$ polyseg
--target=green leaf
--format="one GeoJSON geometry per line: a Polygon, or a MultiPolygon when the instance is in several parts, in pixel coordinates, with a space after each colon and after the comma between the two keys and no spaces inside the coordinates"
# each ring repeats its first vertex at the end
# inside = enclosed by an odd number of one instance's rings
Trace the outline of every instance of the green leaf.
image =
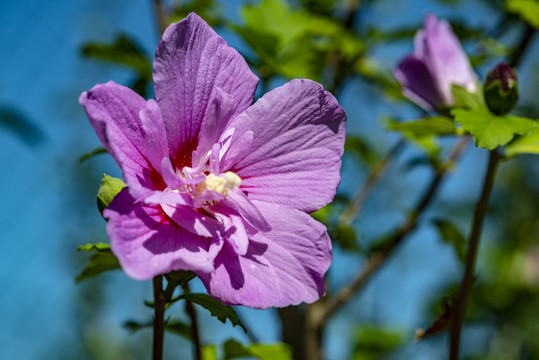
{"type": "Polygon", "coordinates": [[[78,251],[99,252],[105,252],[109,253],[111,252],[109,244],[101,243],[90,243],[77,248],[78,251]]]}
{"type": "Polygon", "coordinates": [[[402,333],[396,330],[379,326],[366,325],[357,328],[353,333],[353,337],[355,341],[352,357],[353,360],[376,360],[385,358],[400,346],[403,342],[404,338],[402,333]]]}
{"type": "Polygon", "coordinates": [[[97,205],[100,212],[102,214],[104,210],[108,207],[114,198],[126,185],[121,179],[115,178],[104,174],[102,180],[101,185],[98,191],[97,198],[97,205]]]}
{"type": "Polygon", "coordinates": [[[187,293],[180,296],[179,299],[184,299],[191,302],[196,304],[204,308],[209,311],[211,315],[215,317],[224,324],[227,319],[231,322],[233,326],[240,326],[246,334],[248,332],[239,319],[235,311],[232,307],[225,305],[218,300],[206,294],[187,293]]]}
{"type": "Polygon", "coordinates": [[[499,146],[503,146],[513,139],[516,134],[525,134],[536,126],[536,122],[531,119],[513,116],[496,116],[492,114],[476,111],[471,111],[459,109],[455,109],[451,112],[455,118],[455,121],[461,124],[464,129],[471,133],[478,147],[492,150],[499,146]]]}
{"type": "Polygon", "coordinates": [[[357,136],[346,136],[344,148],[346,152],[347,151],[358,155],[359,158],[364,161],[368,164],[373,165],[378,161],[378,156],[373,150],[371,146],[364,138],[357,136]]]}
{"type": "Polygon", "coordinates": [[[238,359],[239,358],[253,357],[260,360],[292,360],[292,351],[289,345],[283,344],[253,344],[249,346],[245,346],[236,340],[231,339],[225,342],[224,347],[224,360],[238,359]]]}
{"type": "Polygon", "coordinates": [[[106,271],[113,270],[121,268],[118,260],[115,255],[110,252],[104,251],[98,251],[91,255],[90,262],[82,271],[76,278],[76,282],[78,283],[88,278],[93,277],[106,271]]]}
{"type": "Polygon", "coordinates": [[[40,128],[30,119],[23,113],[17,109],[9,106],[0,106],[0,127],[5,129],[11,132],[28,145],[32,146],[40,144],[44,139],[44,134],[40,128]]]}
{"type": "Polygon", "coordinates": [[[507,157],[511,157],[516,155],[525,153],[534,154],[539,154],[539,127],[536,127],[527,134],[517,139],[508,145],[506,147],[506,153],[507,157]]]}
{"type": "MultiPolygon", "coordinates": [[[[190,326],[183,322],[176,320],[171,321],[167,320],[165,323],[165,330],[175,334],[179,335],[188,340],[193,341],[192,330],[190,326]]],[[[124,322],[123,327],[130,331],[132,334],[140,330],[153,327],[153,319],[145,322],[141,322],[133,320],[128,321],[124,322]]]]}
{"type": "Polygon", "coordinates": [[[455,107],[473,110],[485,110],[486,112],[486,107],[482,92],[483,91],[478,91],[474,93],[470,93],[467,89],[459,85],[453,84],[451,89],[455,102],[455,107]]]}
{"type": "Polygon", "coordinates": [[[169,282],[173,282],[179,284],[184,284],[188,282],[196,276],[195,272],[189,271],[177,270],[179,271],[173,271],[167,274],[165,274],[165,276],[169,282]]]}
{"type": "Polygon", "coordinates": [[[78,165],[80,165],[94,156],[102,154],[107,153],[107,150],[103,147],[99,147],[87,153],[86,153],[79,157],[76,161],[78,165]]]}
{"type": "Polygon", "coordinates": [[[404,122],[400,122],[392,121],[387,125],[387,129],[400,132],[406,133],[415,138],[429,136],[452,135],[457,134],[457,129],[451,119],[441,116],[434,116],[432,117],[426,117],[420,120],[404,122]]]}
{"type": "Polygon", "coordinates": [[[152,79],[152,67],[151,62],[148,56],[146,56],[135,42],[124,34],[120,34],[112,44],[92,43],[84,44],[81,50],[84,56],[127,66],[133,69],[141,76],[147,79],[152,79]]]}
{"type": "Polygon", "coordinates": [[[202,350],[201,354],[202,356],[202,360],[217,360],[217,347],[214,345],[204,345],[203,347],[202,345],[202,350]]]}
{"type": "Polygon", "coordinates": [[[527,22],[535,28],[539,28],[539,1],[535,0],[506,0],[505,5],[506,9],[510,12],[518,14],[527,22]]]}
{"type": "Polygon", "coordinates": [[[457,227],[448,221],[441,219],[434,219],[433,222],[440,234],[443,241],[451,245],[454,249],[460,261],[464,262],[466,255],[466,239],[457,227]]]}

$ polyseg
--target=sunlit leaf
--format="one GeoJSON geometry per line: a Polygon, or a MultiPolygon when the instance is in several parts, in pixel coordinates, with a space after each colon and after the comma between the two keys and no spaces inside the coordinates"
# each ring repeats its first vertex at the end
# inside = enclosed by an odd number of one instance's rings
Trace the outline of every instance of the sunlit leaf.
{"type": "Polygon", "coordinates": [[[475,141],[476,146],[492,150],[499,146],[503,146],[513,139],[516,134],[524,135],[536,126],[536,122],[531,119],[513,116],[498,116],[480,111],[456,109],[452,111],[456,122],[460,123],[464,129],[471,133],[475,141]]]}
{"type": "Polygon", "coordinates": [[[90,243],[77,248],[78,251],[99,252],[105,252],[109,253],[111,252],[110,248],[110,244],[100,243],[90,243]]]}
{"type": "Polygon", "coordinates": [[[77,164],[80,165],[91,158],[92,158],[98,155],[107,153],[107,150],[103,147],[99,147],[97,148],[84,154],[77,159],[77,164]]]}
{"type": "Polygon", "coordinates": [[[202,349],[201,354],[202,360],[217,360],[217,347],[214,345],[203,345],[201,351],[202,349]]]}
{"type": "Polygon", "coordinates": [[[449,135],[453,135],[457,133],[457,129],[451,119],[441,116],[433,116],[414,121],[400,122],[391,122],[387,125],[387,129],[400,132],[406,133],[414,137],[449,135]]]}
{"type": "Polygon", "coordinates": [[[471,93],[465,88],[456,84],[452,84],[452,92],[455,102],[455,107],[460,108],[474,110],[485,110],[486,112],[486,107],[482,92],[483,91],[478,91],[474,93],[471,93]]]}
{"type": "Polygon", "coordinates": [[[520,154],[528,153],[531,154],[539,154],[539,127],[536,127],[529,132],[506,146],[506,153],[507,157],[511,157],[520,154]]]}
{"type": "Polygon", "coordinates": [[[255,358],[261,360],[292,360],[292,351],[289,345],[283,344],[254,344],[246,346],[235,340],[232,339],[225,342],[224,347],[224,360],[247,358],[255,358]]]}
{"type": "Polygon", "coordinates": [[[126,185],[121,179],[115,178],[104,174],[102,180],[101,185],[98,191],[97,198],[97,205],[100,212],[101,213],[108,207],[114,198],[126,185]]]}
{"type": "Polygon", "coordinates": [[[466,253],[466,239],[457,227],[449,221],[441,219],[434,219],[433,222],[440,234],[443,241],[449,244],[454,248],[455,252],[459,259],[463,262],[465,261],[466,253]]]}
{"type": "Polygon", "coordinates": [[[246,328],[242,324],[235,311],[232,307],[225,305],[218,300],[208,295],[204,294],[191,293],[187,293],[180,296],[179,299],[184,299],[191,302],[196,304],[204,308],[209,311],[211,315],[215,317],[223,323],[226,323],[227,318],[231,322],[233,326],[239,326],[246,332],[247,332],[246,328]]]}
{"type": "Polygon", "coordinates": [[[518,14],[526,21],[535,28],[539,28],[539,1],[535,0],[505,0],[505,6],[508,11],[518,14]]]}

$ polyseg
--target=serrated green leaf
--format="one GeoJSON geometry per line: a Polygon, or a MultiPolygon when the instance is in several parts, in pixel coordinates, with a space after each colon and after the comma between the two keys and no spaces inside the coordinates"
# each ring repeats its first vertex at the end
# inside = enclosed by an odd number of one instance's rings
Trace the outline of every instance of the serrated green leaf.
{"type": "Polygon", "coordinates": [[[419,120],[404,122],[397,122],[395,121],[391,122],[387,125],[387,129],[400,132],[406,133],[414,137],[436,136],[445,135],[453,135],[457,133],[457,129],[451,119],[441,116],[434,116],[432,117],[426,117],[419,120]]]}
{"type": "Polygon", "coordinates": [[[201,357],[202,355],[202,360],[217,360],[217,347],[214,345],[206,345],[202,346],[201,357]]]}
{"type": "Polygon", "coordinates": [[[101,154],[107,153],[107,150],[103,147],[99,147],[87,153],[86,153],[79,157],[76,161],[78,165],[80,165],[91,158],[101,154]]]}
{"type": "Polygon", "coordinates": [[[434,219],[433,222],[440,234],[443,241],[451,245],[460,261],[464,262],[466,255],[466,239],[457,227],[448,221],[441,219],[434,219]]]}
{"type": "MultiPolygon", "coordinates": [[[[188,340],[191,341],[193,340],[191,327],[185,323],[178,320],[167,320],[165,323],[165,330],[175,334],[179,335],[188,340]]],[[[132,333],[134,333],[140,330],[153,327],[153,320],[142,322],[137,321],[133,320],[128,321],[124,322],[123,327],[132,333]]]]}
{"type": "Polygon", "coordinates": [[[215,317],[224,324],[227,319],[231,322],[233,326],[240,326],[246,334],[248,332],[241,322],[234,309],[233,308],[222,303],[218,300],[206,294],[191,293],[187,293],[180,296],[179,299],[184,299],[191,302],[196,304],[204,308],[209,311],[211,315],[215,317]]]}
{"type": "Polygon", "coordinates": [[[128,66],[137,72],[141,76],[151,80],[152,74],[152,65],[149,57],[145,55],[139,47],[134,41],[124,34],[120,34],[113,43],[109,44],[97,43],[88,43],[83,46],[81,51],[84,56],[128,66]]]}
{"type": "Polygon", "coordinates": [[[292,360],[292,351],[289,345],[283,344],[254,344],[246,346],[235,340],[232,339],[225,342],[224,347],[224,360],[229,360],[241,358],[252,357],[261,360],[292,360]]]}
{"type": "Polygon", "coordinates": [[[111,252],[110,248],[110,244],[100,243],[90,243],[77,248],[78,251],[99,252],[111,252]]]}
{"type": "Polygon", "coordinates": [[[101,185],[98,191],[97,198],[97,205],[100,212],[102,214],[104,210],[108,207],[114,198],[126,185],[121,179],[115,178],[104,174],[102,180],[101,185]]]}
{"type": "Polygon", "coordinates": [[[536,127],[527,134],[517,139],[510,144],[506,146],[506,153],[507,157],[512,157],[519,154],[529,153],[530,154],[539,154],[539,127],[536,127]]]}
{"type": "Polygon", "coordinates": [[[482,92],[478,91],[474,93],[470,93],[467,89],[459,85],[453,84],[451,89],[455,102],[455,107],[460,108],[474,110],[484,110],[486,113],[486,107],[482,92]]]}
{"type": "Polygon", "coordinates": [[[455,118],[455,121],[461,124],[464,129],[471,133],[477,146],[481,148],[492,150],[499,146],[503,146],[513,139],[516,134],[525,134],[536,126],[536,122],[531,119],[513,116],[496,116],[492,114],[471,110],[455,109],[451,112],[455,118]]]}
{"type": "Polygon", "coordinates": [[[518,14],[527,22],[535,28],[539,28],[539,1],[535,0],[506,0],[505,5],[506,9],[510,12],[518,14]]]}
{"type": "Polygon", "coordinates": [[[110,252],[97,252],[92,254],[90,258],[90,262],[76,278],[76,282],[78,283],[88,278],[93,277],[104,272],[121,268],[118,260],[115,255],[110,252]]]}

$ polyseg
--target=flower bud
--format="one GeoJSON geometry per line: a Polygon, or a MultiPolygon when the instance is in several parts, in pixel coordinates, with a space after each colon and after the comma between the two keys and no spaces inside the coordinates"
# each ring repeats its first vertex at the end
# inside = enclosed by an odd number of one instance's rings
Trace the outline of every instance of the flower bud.
{"type": "Polygon", "coordinates": [[[492,71],[488,73],[484,86],[484,92],[486,103],[489,108],[494,114],[503,115],[512,109],[518,100],[518,82],[516,74],[510,66],[504,62],[500,62],[492,71]]]}

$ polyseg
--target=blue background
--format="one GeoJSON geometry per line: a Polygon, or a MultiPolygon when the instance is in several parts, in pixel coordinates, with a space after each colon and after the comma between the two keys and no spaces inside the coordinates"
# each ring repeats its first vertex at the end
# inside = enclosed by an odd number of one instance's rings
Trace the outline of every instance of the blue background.
{"type": "MultiPolygon", "coordinates": [[[[131,335],[121,325],[128,319],[149,320],[151,315],[142,300],[151,298],[151,282],[137,282],[118,272],[106,274],[76,286],[74,279],[83,267],[88,255],[76,252],[77,246],[89,242],[106,241],[104,222],[95,208],[95,197],[102,173],[121,176],[115,164],[106,156],[97,157],[79,166],[75,161],[80,155],[100,145],[77,101],[80,93],[96,84],[110,80],[126,84],[134,77],[128,70],[82,58],[79,47],[86,41],[111,41],[120,30],[134,37],[150,55],[160,39],[151,2],[140,0],[48,0],[0,1],[0,106],[14,107],[40,128],[43,140],[30,145],[4,127],[0,129],[1,196],[4,204],[0,207],[1,251],[0,274],[0,357],[6,359],[70,359],[79,354],[81,347],[92,356],[102,359],[129,358],[123,349],[137,346],[143,350],[136,358],[149,357],[150,330],[131,335]]],[[[424,226],[407,240],[387,265],[374,277],[365,290],[330,322],[326,348],[332,359],[345,359],[350,350],[350,326],[360,321],[395,325],[407,334],[411,344],[406,352],[415,359],[431,359],[435,351],[429,343],[412,344],[414,329],[429,324],[424,312],[431,299],[427,295],[445,279],[461,277],[452,250],[440,242],[432,227],[424,226]]],[[[410,208],[431,174],[424,168],[405,173],[400,165],[417,150],[409,149],[399,158],[399,162],[378,186],[355,225],[360,236],[372,237],[385,232],[400,221],[405,210],[410,208]]],[[[353,82],[345,84],[340,101],[349,116],[348,133],[366,135],[382,154],[397,138],[385,132],[378,119],[387,114],[411,118],[418,115],[413,107],[404,108],[380,100],[381,94],[366,84],[353,82]]],[[[492,25],[493,19],[489,9],[474,1],[467,1],[456,7],[425,1],[382,1],[372,4],[366,20],[387,28],[421,23],[427,10],[443,17],[460,18],[473,25],[492,25]]],[[[476,199],[487,152],[469,149],[461,165],[444,185],[432,209],[476,199]]],[[[239,313],[263,342],[278,341],[280,329],[273,310],[261,311],[239,308],[239,313]]],[[[355,256],[344,254],[337,249],[330,274],[332,288],[339,288],[352,278],[363,263],[355,256]]],[[[220,323],[200,310],[205,343],[220,343],[231,337],[247,341],[242,331],[220,323]]],[[[411,42],[377,48],[375,55],[380,67],[393,68],[401,56],[412,50],[411,42]]],[[[352,194],[365,175],[365,169],[357,166],[351,158],[344,158],[341,192],[352,194]]],[[[173,359],[190,355],[187,342],[174,335],[168,335],[165,346],[173,359]]],[[[240,1],[225,2],[226,17],[237,21],[240,1]]],[[[522,72],[533,65],[538,50],[536,45],[523,61],[522,72]]],[[[222,32],[230,44],[240,48],[245,45],[231,33],[222,32]]],[[[468,228],[468,218],[455,219],[462,229],[468,228]]],[[[181,317],[180,306],[172,312],[181,317]]],[[[526,88],[526,78],[522,76],[522,87],[526,88]]],[[[194,290],[204,290],[198,282],[194,290]]]]}

